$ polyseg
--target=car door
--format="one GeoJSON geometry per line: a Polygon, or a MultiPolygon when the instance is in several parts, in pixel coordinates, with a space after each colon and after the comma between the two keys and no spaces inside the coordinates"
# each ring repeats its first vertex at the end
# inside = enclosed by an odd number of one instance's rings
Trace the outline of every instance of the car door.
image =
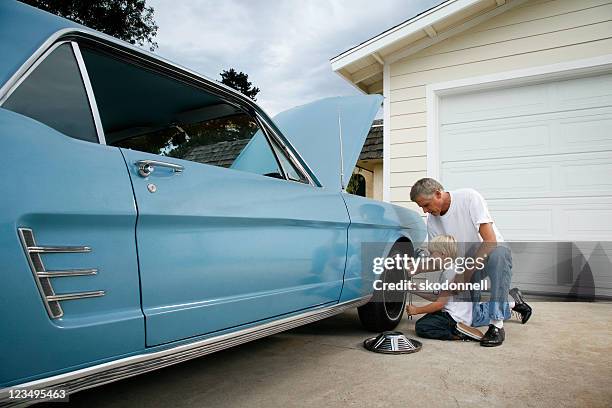
{"type": "Polygon", "coordinates": [[[228,329],[339,300],[342,285],[346,251],[348,214],[340,194],[309,184],[296,168],[289,169],[291,157],[278,159],[269,143],[270,136],[250,109],[227,91],[222,95],[185,82],[183,78],[141,65],[137,66],[95,49],[83,52],[98,104],[107,144],[121,147],[131,179],[138,209],[137,236],[143,311],[146,317],[147,345],[151,346],[228,329]],[[290,174],[299,174],[295,181],[288,180],[290,174]]]}
{"type": "Polygon", "coordinates": [[[59,373],[144,349],[144,320],[140,307],[140,296],[134,232],[136,216],[130,180],[119,148],[100,145],[86,91],[77,62],[78,46],[69,42],[55,44],[15,86],[0,97],[0,137],[2,141],[3,175],[0,179],[0,273],[2,280],[0,331],[0,386],[59,373]]]}

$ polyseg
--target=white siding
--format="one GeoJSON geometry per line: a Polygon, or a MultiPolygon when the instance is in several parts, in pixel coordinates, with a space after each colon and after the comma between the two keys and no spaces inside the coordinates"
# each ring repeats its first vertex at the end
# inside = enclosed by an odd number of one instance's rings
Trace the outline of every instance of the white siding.
{"type": "Polygon", "coordinates": [[[412,183],[426,174],[426,118],[425,85],[433,83],[585,58],[612,53],[612,2],[608,0],[557,0],[547,1],[537,0],[527,2],[480,24],[458,35],[434,45],[391,65],[390,70],[391,120],[390,182],[392,202],[414,208],[410,203],[409,192],[412,183]]]}

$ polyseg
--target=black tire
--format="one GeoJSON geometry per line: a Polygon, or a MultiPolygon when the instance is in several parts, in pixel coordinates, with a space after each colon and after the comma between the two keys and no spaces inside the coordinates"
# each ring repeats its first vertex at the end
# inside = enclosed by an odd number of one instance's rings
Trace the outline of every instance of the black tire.
{"type": "MultiPolygon", "coordinates": [[[[375,291],[371,300],[366,304],[358,308],[358,312],[359,318],[363,327],[370,331],[377,332],[390,331],[396,328],[403,316],[406,302],[406,296],[407,292],[388,292],[382,291],[375,291]]],[[[379,276],[385,282],[398,282],[407,278],[406,270],[396,268],[385,272],[379,276]]],[[[394,257],[396,254],[412,256],[414,252],[413,245],[409,242],[397,242],[389,253],[388,257],[394,257]]]]}

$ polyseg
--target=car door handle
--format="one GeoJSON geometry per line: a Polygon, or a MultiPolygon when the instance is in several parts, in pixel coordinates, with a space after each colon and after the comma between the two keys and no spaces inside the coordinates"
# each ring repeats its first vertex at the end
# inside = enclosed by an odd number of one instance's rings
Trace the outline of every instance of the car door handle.
{"type": "Polygon", "coordinates": [[[175,173],[179,173],[183,172],[184,168],[183,166],[177,164],[165,162],[154,160],[140,160],[133,163],[138,167],[138,171],[139,175],[143,177],[147,177],[153,172],[155,167],[162,167],[170,169],[175,173]]]}

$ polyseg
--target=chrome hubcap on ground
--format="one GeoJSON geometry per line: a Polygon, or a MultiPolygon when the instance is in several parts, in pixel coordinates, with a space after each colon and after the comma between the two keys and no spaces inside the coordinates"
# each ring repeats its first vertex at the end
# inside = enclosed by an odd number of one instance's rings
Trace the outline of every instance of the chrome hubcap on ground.
{"type": "Polygon", "coordinates": [[[403,333],[396,331],[388,331],[382,333],[375,337],[369,338],[364,341],[364,347],[368,350],[374,352],[388,354],[407,354],[420,351],[422,347],[422,343],[416,340],[407,338],[403,333]]]}

